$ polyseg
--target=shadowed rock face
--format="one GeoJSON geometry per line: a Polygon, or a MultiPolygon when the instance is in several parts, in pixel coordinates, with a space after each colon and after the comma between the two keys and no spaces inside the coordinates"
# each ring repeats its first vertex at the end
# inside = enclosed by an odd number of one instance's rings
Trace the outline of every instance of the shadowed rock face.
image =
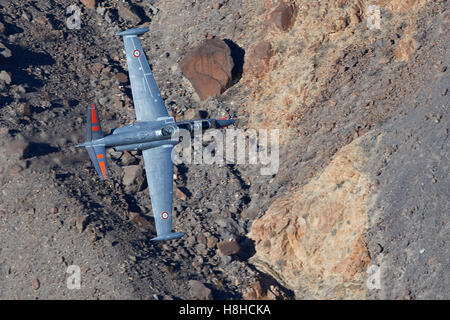
{"type": "Polygon", "coordinates": [[[223,40],[215,38],[206,40],[200,45],[189,52],[180,63],[180,67],[184,76],[190,81],[201,100],[218,95],[224,91],[230,83],[232,79],[232,71],[234,64],[231,54],[231,50],[223,40]]]}
{"type": "Polygon", "coordinates": [[[363,234],[367,226],[367,212],[373,201],[371,178],[361,171],[366,157],[358,145],[359,139],[341,150],[320,176],[289,195],[275,201],[264,216],[253,223],[249,237],[255,240],[256,253],[252,260],[259,268],[273,275],[289,288],[295,291],[300,298],[359,298],[363,293],[363,276],[365,268],[370,261],[367,249],[364,242],[363,234]]]}

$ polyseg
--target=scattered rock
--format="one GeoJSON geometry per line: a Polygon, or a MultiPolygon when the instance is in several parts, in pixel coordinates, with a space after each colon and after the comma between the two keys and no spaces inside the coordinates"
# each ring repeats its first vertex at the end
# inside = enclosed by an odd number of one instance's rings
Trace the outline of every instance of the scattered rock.
{"type": "Polygon", "coordinates": [[[397,13],[398,12],[406,12],[412,10],[414,6],[418,5],[418,2],[420,1],[414,0],[393,0],[390,5],[391,5],[393,11],[397,13]]]}
{"type": "Polygon", "coordinates": [[[109,151],[109,155],[110,154],[112,158],[116,159],[120,159],[122,155],[122,152],[120,151],[115,151],[112,149],[110,149],[109,151]]]}
{"type": "Polygon", "coordinates": [[[19,113],[23,116],[28,116],[28,117],[32,115],[32,111],[31,107],[29,103],[20,103],[18,109],[19,113]]]}
{"type": "Polygon", "coordinates": [[[96,8],[96,13],[103,16],[106,10],[106,8],[104,7],[100,7],[100,6],[96,8]]]}
{"type": "Polygon", "coordinates": [[[40,287],[40,283],[39,279],[35,278],[33,278],[32,281],[32,283],[31,283],[34,290],[38,290],[40,287]]]}
{"type": "Polygon", "coordinates": [[[10,58],[12,55],[11,50],[6,47],[6,46],[1,43],[0,44],[0,55],[4,58],[10,58]]]}
{"type": "Polygon", "coordinates": [[[5,82],[6,84],[10,84],[12,80],[11,77],[9,73],[3,70],[0,73],[0,80],[5,82]]]}
{"type": "Polygon", "coordinates": [[[15,164],[9,169],[9,173],[13,175],[18,173],[22,171],[23,170],[22,166],[15,164]]]}
{"type": "Polygon", "coordinates": [[[50,209],[50,213],[54,214],[58,213],[58,208],[54,207],[50,209]]]}
{"type": "Polygon", "coordinates": [[[230,240],[232,241],[227,241],[218,243],[217,246],[218,249],[221,254],[228,256],[233,255],[238,253],[240,249],[240,247],[239,243],[235,240],[230,240]]]}
{"type": "Polygon", "coordinates": [[[191,109],[189,109],[184,112],[183,119],[186,120],[192,120],[196,118],[196,114],[197,114],[195,109],[189,108],[191,109]]]}
{"type": "Polygon", "coordinates": [[[277,300],[278,297],[280,297],[280,292],[273,285],[269,287],[265,286],[264,287],[260,281],[256,281],[252,283],[251,283],[250,287],[245,290],[243,294],[243,299],[248,300],[277,300]]]}
{"type": "Polygon", "coordinates": [[[124,83],[128,82],[128,76],[124,73],[117,73],[115,76],[118,81],[122,83],[124,83]]]}
{"type": "Polygon", "coordinates": [[[121,18],[131,24],[136,25],[140,23],[141,22],[141,18],[134,12],[133,11],[128,5],[124,3],[120,3],[118,9],[118,13],[120,17],[121,18]]]}
{"type": "Polygon", "coordinates": [[[208,236],[207,243],[207,247],[210,249],[214,248],[217,244],[218,243],[218,239],[216,237],[212,236],[210,236],[209,238],[208,236]]]}
{"type": "Polygon", "coordinates": [[[412,28],[408,27],[405,31],[399,42],[397,47],[394,51],[394,54],[397,60],[402,61],[406,61],[410,60],[410,59],[418,47],[419,45],[416,40],[412,37],[412,28]]]}
{"type": "Polygon", "coordinates": [[[80,231],[78,232],[83,232],[85,228],[87,221],[87,215],[81,215],[83,216],[78,216],[76,219],[76,228],[80,231]]]}
{"type": "Polygon", "coordinates": [[[156,15],[159,11],[159,9],[155,7],[151,4],[149,4],[149,8],[151,12],[152,15],[156,15]]]}
{"type": "Polygon", "coordinates": [[[30,142],[22,136],[18,135],[9,145],[10,150],[9,151],[9,155],[12,156],[17,159],[25,159],[29,157],[30,153],[30,142]]]}
{"type": "Polygon", "coordinates": [[[221,94],[229,85],[232,79],[232,71],[234,64],[231,54],[231,51],[227,44],[222,40],[216,38],[206,40],[197,47],[188,52],[186,56],[180,61],[180,67],[184,76],[190,81],[201,100],[221,94]]]}
{"type": "Polygon", "coordinates": [[[290,29],[295,21],[295,17],[296,11],[294,5],[285,3],[283,0],[280,0],[277,7],[267,15],[266,22],[265,21],[266,26],[272,29],[277,29],[282,31],[286,31],[290,29]]]}
{"type": "Polygon", "coordinates": [[[411,294],[412,293],[408,290],[405,290],[404,293],[403,299],[406,300],[410,300],[412,299],[411,294]]]}
{"type": "Polygon", "coordinates": [[[143,172],[142,166],[138,165],[130,165],[123,168],[124,175],[123,178],[123,183],[126,187],[127,186],[133,185],[138,177],[142,176],[143,172]]]}
{"type": "Polygon", "coordinates": [[[90,236],[88,240],[90,243],[93,243],[99,239],[97,235],[95,234],[94,234],[90,236]]]}
{"type": "Polygon", "coordinates": [[[183,200],[183,201],[187,199],[187,195],[179,188],[174,184],[174,194],[176,199],[178,199],[183,200]]]}
{"type": "Polygon", "coordinates": [[[244,68],[244,72],[258,77],[267,72],[267,69],[269,65],[269,61],[273,54],[271,43],[268,41],[261,41],[252,48],[249,53],[247,58],[245,59],[244,68]]]}
{"type": "Polygon", "coordinates": [[[121,159],[121,164],[124,166],[128,166],[133,165],[138,163],[138,159],[136,158],[128,152],[126,151],[124,151],[122,156],[121,159]]]}
{"type": "Polygon", "coordinates": [[[97,1],[98,0],[80,0],[86,8],[93,9],[96,7],[97,1]]]}
{"type": "Polygon", "coordinates": [[[260,211],[258,207],[256,205],[252,205],[247,208],[248,209],[243,210],[243,211],[241,215],[243,219],[253,220],[254,219],[257,217],[260,211]]]}
{"type": "Polygon", "coordinates": [[[142,228],[148,230],[154,230],[154,224],[153,224],[148,220],[144,217],[139,214],[140,213],[133,212],[129,212],[128,214],[130,218],[130,219],[137,227],[142,228]]]}
{"type": "Polygon", "coordinates": [[[190,292],[193,297],[198,300],[212,300],[213,298],[211,289],[207,288],[203,283],[197,280],[190,280],[189,283],[190,288],[190,292]]]}

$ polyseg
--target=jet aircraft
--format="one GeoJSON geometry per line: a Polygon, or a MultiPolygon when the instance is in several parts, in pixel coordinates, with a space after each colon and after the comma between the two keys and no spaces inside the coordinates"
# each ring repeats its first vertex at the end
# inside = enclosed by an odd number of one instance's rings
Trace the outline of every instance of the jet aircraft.
{"type": "Polygon", "coordinates": [[[173,139],[173,135],[181,129],[189,130],[192,134],[196,129],[205,130],[211,128],[221,128],[232,124],[236,121],[231,118],[197,120],[176,122],[168,113],[137,35],[147,32],[149,28],[135,28],[117,33],[123,38],[136,117],[136,123],[114,129],[110,135],[104,135],[101,128],[98,111],[94,102],[88,106],[87,115],[86,141],[76,147],[85,147],[101,180],[105,180],[109,178],[106,156],[106,148],[113,147],[116,151],[133,150],[138,150],[142,152],[157,234],[152,240],[169,240],[182,237],[184,233],[172,231],[173,163],[171,157],[172,149],[179,141],[173,139]]]}

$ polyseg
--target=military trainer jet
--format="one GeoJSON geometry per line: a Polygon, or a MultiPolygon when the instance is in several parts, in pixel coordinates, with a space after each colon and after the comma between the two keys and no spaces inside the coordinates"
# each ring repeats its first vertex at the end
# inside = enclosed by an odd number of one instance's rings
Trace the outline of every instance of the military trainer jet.
{"type": "Polygon", "coordinates": [[[172,135],[180,129],[186,129],[193,133],[195,129],[221,128],[234,123],[234,119],[230,118],[199,120],[175,122],[174,118],[170,117],[163,101],[139,40],[137,36],[148,31],[148,28],[133,28],[117,34],[123,37],[136,117],[136,123],[115,129],[111,134],[105,136],[102,132],[96,107],[94,103],[88,106],[87,117],[86,141],[76,147],[85,147],[101,180],[109,178],[105,147],[113,147],[116,151],[131,150],[141,150],[143,155],[157,234],[152,240],[168,240],[181,237],[184,233],[172,231],[172,202],[173,180],[173,164],[171,156],[172,148],[180,141],[172,139],[172,135]]]}

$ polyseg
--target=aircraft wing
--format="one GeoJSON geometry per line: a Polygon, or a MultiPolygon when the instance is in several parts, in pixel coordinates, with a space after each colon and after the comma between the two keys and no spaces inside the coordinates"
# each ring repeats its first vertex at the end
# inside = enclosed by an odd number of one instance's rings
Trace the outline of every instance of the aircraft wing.
{"type": "Polygon", "coordinates": [[[164,117],[169,117],[168,113],[158,88],[139,40],[137,36],[149,30],[148,28],[134,28],[119,33],[118,35],[123,37],[129,74],[133,99],[137,121],[152,121],[164,117]]]}
{"type": "Polygon", "coordinates": [[[151,240],[168,240],[180,237],[184,234],[182,233],[172,233],[172,203],[173,181],[173,164],[171,156],[173,145],[168,144],[156,148],[148,149],[142,151],[144,160],[148,185],[157,233],[157,237],[151,240]]]}

